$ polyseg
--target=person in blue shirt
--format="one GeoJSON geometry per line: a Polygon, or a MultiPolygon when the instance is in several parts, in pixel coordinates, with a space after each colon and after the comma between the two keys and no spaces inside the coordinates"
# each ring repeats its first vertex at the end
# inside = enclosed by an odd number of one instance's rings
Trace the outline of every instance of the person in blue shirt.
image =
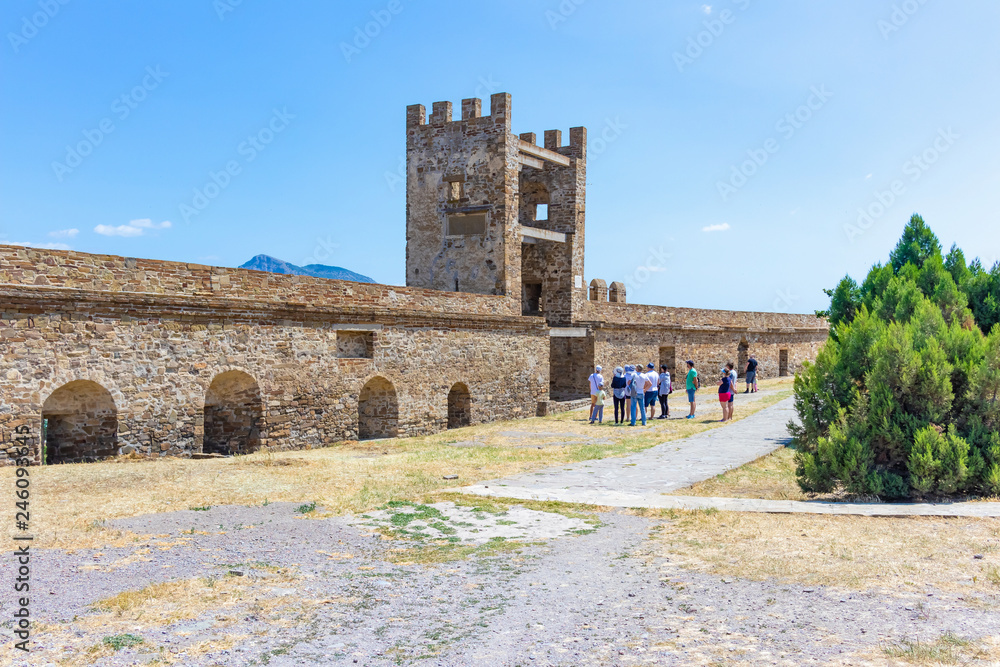
{"type": "Polygon", "coordinates": [[[723,415],[722,422],[727,422],[730,418],[730,405],[729,401],[733,388],[731,382],[731,378],[727,369],[723,368],[721,371],[721,378],[719,381],[719,388],[718,393],[723,415]]]}

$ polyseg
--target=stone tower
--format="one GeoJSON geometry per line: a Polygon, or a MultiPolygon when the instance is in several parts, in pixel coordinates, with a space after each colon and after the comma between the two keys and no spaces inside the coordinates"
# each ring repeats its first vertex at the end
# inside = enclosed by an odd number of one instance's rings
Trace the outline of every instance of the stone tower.
{"type": "Polygon", "coordinates": [[[583,278],[583,243],[585,195],[586,128],[571,128],[569,145],[562,146],[560,130],[545,131],[544,146],[537,146],[534,133],[515,135],[511,132],[511,96],[504,93],[492,95],[490,115],[483,117],[481,99],[462,100],[461,120],[454,120],[451,102],[435,102],[429,120],[422,104],[407,107],[407,238],[406,273],[408,286],[511,297],[511,307],[527,315],[545,316],[551,326],[568,326],[579,303],[587,298],[583,278]]]}

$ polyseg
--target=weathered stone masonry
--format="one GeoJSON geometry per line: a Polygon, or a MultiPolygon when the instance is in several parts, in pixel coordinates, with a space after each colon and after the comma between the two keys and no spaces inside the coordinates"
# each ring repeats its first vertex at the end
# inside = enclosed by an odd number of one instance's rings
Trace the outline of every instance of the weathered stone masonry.
{"type": "MultiPolygon", "coordinates": [[[[117,418],[117,432],[95,434],[89,448],[76,447],[64,460],[82,460],[117,452],[181,455],[204,451],[226,453],[260,445],[282,448],[324,445],[357,436],[362,416],[379,409],[358,404],[365,386],[391,385],[398,401],[397,422],[391,430],[402,436],[446,429],[449,419],[449,393],[458,382],[469,389],[466,423],[534,415],[548,392],[547,335],[543,321],[506,315],[500,298],[345,282],[69,252],[0,246],[0,347],[3,384],[0,426],[5,435],[22,423],[40,435],[44,403],[60,389],[104,388],[117,418]],[[257,391],[259,405],[247,405],[257,391]],[[358,338],[369,340],[370,353],[358,338]]],[[[370,436],[391,434],[378,428],[370,436]]],[[[48,416],[52,436],[53,412],[48,416]]]]}
{"type": "Polygon", "coordinates": [[[827,323],[813,316],[700,310],[628,304],[622,284],[584,279],[586,128],[571,128],[566,146],[559,130],[546,130],[541,147],[533,133],[512,134],[510,95],[492,95],[490,116],[483,116],[481,100],[462,100],[461,119],[453,119],[451,103],[435,102],[429,119],[422,104],[407,108],[407,288],[101,255],[0,246],[0,437],[8,448],[15,427],[30,427],[36,463],[79,462],[132,451],[146,456],[243,453],[262,447],[289,448],[322,446],[345,439],[419,434],[486,421],[531,416],[560,408],[554,402],[584,395],[592,366],[651,362],[682,370],[687,357],[712,376],[725,361],[743,362],[756,353],[763,377],[794,373],[827,338],[827,323]]]}

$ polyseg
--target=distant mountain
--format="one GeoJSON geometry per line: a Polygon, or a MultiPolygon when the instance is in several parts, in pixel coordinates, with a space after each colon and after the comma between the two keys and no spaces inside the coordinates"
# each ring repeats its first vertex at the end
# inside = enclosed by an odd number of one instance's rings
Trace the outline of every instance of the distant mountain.
{"type": "Polygon", "coordinates": [[[264,254],[260,254],[254,257],[249,261],[239,267],[241,268],[290,275],[303,275],[322,278],[371,283],[375,282],[372,278],[340,267],[317,264],[312,264],[302,267],[290,263],[264,254]]]}

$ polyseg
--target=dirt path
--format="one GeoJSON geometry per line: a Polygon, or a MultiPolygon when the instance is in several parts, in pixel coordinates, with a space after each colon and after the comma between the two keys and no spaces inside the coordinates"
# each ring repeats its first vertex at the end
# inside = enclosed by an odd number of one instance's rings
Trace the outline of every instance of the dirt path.
{"type": "MultiPolygon", "coordinates": [[[[617,513],[600,514],[601,527],[554,537],[550,520],[544,538],[515,546],[496,539],[459,559],[421,565],[401,559],[418,558],[428,543],[382,538],[354,518],[306,519],[292,503],[262,507],[227,507],[144,516],[119,522],[117,527],[156,536],[127,548],[90,552],[40,551],[34,565],[35,654],[14,664],[126,665],[147,663],[189,665],[655,665],[730,664],[863,664],[888,642],[910,640],[933,641],[944,635],[979,638],[995,633],[996,597],[951,594],[930,589],[916,593],[859,592],[720,578],[681,569],[650,546],[649,531],[661,521],[617,513]],[[157,591],[107,612],[92,608],[93,602],[158,583],[157,591]],[[141,644],[113,651],[104,640],[128,635],[143,639],[141,644]]],[[[507,525],[506,516],[526,517],[523,511],[494,517],[494,524],[507,525]]],[[[13,576],[9,558],[0,565],[4,577],[13,576]]],[[[16,657],[7,645],[3,660],[16,657]]]]}

